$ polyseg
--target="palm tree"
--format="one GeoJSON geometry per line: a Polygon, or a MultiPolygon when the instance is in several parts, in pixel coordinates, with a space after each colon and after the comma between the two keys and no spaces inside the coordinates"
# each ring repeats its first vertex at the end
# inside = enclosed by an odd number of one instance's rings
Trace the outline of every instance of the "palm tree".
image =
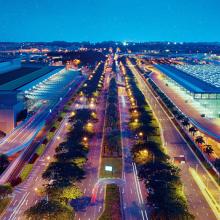
{"type": "Polygon", "coordinates": [[[196,143],[199,144],[204,144],[205,142],[202,136],[197,136],[195,140],[196,143]]]}
{"type": "Polygon", "coordinates": [[[184,118],[185,120],[185,118],[183,114],[179,114],[177,117],[178,120],[182,121],[184,118]]]}
{"type": "Polygon", "coordinates": [[[182,121],[182,125],[185,127],[188,127],[190,124],[188,118],[186,118],[182,121]]]}
{"type": "Polygon", "coordinates": [[[193,126],[189,128],[189,132],[192,133],[193,137],[195,134],[195,133],[199,130],[195,127],[193,126]]]}
{"type": "Polygon", "coordinates": [[[203,151],[209,155],[211,155],[214,151],[212,147],[212,145],[205,145],[205,150],[203,151]]]}

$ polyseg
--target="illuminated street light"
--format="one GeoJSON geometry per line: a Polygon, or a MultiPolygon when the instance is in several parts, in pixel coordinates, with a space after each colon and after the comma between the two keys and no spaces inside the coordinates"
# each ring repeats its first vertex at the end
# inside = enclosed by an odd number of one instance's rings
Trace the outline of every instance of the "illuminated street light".
{"type": "Polygon", "coordinates": [[[75,116],[76,114],[73,110],[71,113],[71,116],[75,116]]]}
{"type": "Polygon", "coordinates": [[[134,120],[137,124],[139,120],[137,119],[134,120]]]}
{"type": "Polygon", "coordinates": [[[90,103],[90,107],[93,108],[94,107],[94,103],[90,103]]]}
{"type": "Polygon", "coordinates": [[[87,125],[88,127],[92,127],[93,125],[90,121],[87,125]]]}
{"type": "Polygon", "coordinates": [[[94,117],[96,115],[95,112],[93,112],[90,114],[94,117]]]}
{"type": "Polygon", "coordinates": [[[89,139],[87,137],[83,137],[83,141],[87,142],[86,141],[89,139]]]}
{"type": "Polygon", "coordinates": [[[47,156],[47,160],[50,160],[50,156],[47,156]]]}
{"type": "Polygon", "coordinates": [[[143,132],[139,132],[138,136],[139,135],[141,137],[143,137],[143,132]]]}

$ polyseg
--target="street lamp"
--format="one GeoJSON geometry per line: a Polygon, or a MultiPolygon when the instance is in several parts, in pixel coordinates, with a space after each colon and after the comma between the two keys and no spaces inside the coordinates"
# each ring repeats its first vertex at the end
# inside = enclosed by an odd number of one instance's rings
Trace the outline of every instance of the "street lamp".
{"type": "Polygon", "coordinates": [[[133,120],[136,122],[134,123],[138,123],[138,119],[133,120]]]}
{"type": "Polygon", "coordinates": [[[93,125],[90,121],[87,125],[88,127],[92,127],[93,125]]]}
{"type": "Polygon", "coordinates": [[[83,141],[87,142],[86,141],[89,139],[87,137],[83,137],[83,141]]]}
{"type": "Polygon", "coordinates": [[[139,132],[138,136],[139,134],[139,137],[143,137],[143,132],[139,132]]]}

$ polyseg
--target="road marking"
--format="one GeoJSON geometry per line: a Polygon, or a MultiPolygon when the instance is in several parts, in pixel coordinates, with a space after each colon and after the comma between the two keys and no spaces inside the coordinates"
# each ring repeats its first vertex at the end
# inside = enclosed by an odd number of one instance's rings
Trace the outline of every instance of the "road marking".
{"type": "Polygon", "coordinates": [[[12,213],[8,220],[15,220],[16,219],[16,215],[17,215],[20,209],[24,203],[26,199],[30,193],[30,192],[26,193],[25,193],[20,201],[12,213]]]}

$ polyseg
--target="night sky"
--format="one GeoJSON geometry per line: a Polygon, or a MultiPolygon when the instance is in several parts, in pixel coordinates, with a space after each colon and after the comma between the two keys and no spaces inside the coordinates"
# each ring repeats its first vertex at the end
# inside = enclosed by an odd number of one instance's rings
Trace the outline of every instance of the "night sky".
{"type": "Polygon", "coordinates": [[[220,0],[76,0],[0,0],[0,41],[52,41],[56,40],[75,41],[90,41],[94,42],[107,40],[132,41],[175,41],[179,42],[186,41],[196,42],[201,41],[220,41],[220,0]]]}

